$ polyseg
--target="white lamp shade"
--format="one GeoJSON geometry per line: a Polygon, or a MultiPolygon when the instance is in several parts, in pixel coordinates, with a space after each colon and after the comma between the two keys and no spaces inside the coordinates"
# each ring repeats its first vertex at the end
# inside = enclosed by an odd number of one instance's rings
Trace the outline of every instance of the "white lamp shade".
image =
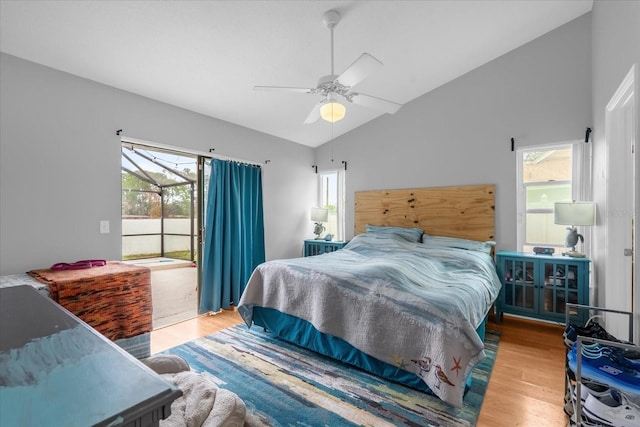
{"type": "Polygon", "coordinates": [[[331,101],[323,104],[320,109],[320,114],[321,118],[327,121],[332,123],[341,120],[345,117],[346,110],[345,106],[335,101],[331,101]]]}
{"type": "Polygon", "coordinates": [[[315,208],[311,208],[311,221],[316,222],[322,223],[328,221],[328,209],[313,207],[315,208]]]}
{"type": "Polygon", "coordinates": [[[595,223],[595,202],[556,202],[554,208],[554,223],[561,225],[584,226],[593,226],[595,223]]]}

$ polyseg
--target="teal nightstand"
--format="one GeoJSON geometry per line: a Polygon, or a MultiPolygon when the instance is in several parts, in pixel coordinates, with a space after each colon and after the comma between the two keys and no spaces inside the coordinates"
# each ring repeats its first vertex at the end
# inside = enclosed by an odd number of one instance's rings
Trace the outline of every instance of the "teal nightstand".
{"type": "MultiPolygon", "coordinates": [[[[496,306],[496,316],[498,321],[502,320],[503,313],[509,313],[558,322],[565,323],[565,303],[575,303],[589,306],[589,268],[590,260],[586,258],[575,258],[553,255],[538,255],[531,253],[504,251],[499,251],[496,255],[497,272],[503,285],[496,306]]],[[[586,321],[589,314],[587,310],[571,312],[571,319],[583,325],[586,321]]]]}
{"type": "Polygon", "coordinates": [[[347,243],[346,241],[329,241],[312,239],[304,240],[304,257],[319,255],[324,253],[333,252],[343,248],[347,243]]]}

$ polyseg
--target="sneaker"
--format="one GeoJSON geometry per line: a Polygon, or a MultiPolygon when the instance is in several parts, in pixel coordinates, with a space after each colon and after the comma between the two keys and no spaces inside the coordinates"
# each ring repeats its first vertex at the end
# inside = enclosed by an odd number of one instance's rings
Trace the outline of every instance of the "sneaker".
{"type": "MultiPolygon", "coordinates": [[[[581,379],[587,379],[593,382],[607,385],[618,390],[623,393],[636,404],[640,404],[640,370],[637,369],[636,365],[618,354],[609,347],[600,346],[596,344],[590,346],[583,346],[582,355],[582,366],[581,379]]],[[[569,369],[574,376],[577,368],[576,347],[575,344],[567,354],[567,361],[569,369]]]]}
{"type": "Polygon", "coordinates": [[[568,324],[563,334],[565,345],[569,348],[574,344],[578,336],[588,337],[600,339],[615,342],[630,344],[629,342],[620,340],[607,332],[605,328],[600,325],[597,321],[593,321],[590,319],[583,328],[572,323],[568,324]]]}
{"type": "Polygon", "coordinates": [[[616,427],[636,427],[640,425],[640,408],[631,402],[625,395],[613,390],[607,396],[598,397],[590,394],[586,400],[583,409],[584,415],[589,421],[607,426],[616,427]]]}
{"type": "MultiPolygon", "coordinates": [[[[563,334],[565,344],[569,349],[573,346],[578,336],[589,337],[620,343],[631,345],[635,345],[634,343],[618,339],[612,335],[611,335],[600,325],[596,321],[583,328],[570,323],[566,328],[563,334]]],[[[611,347],[616,349],[627,359],[640,360],[640,351],[629,350],[616,347],[611,347]]],[[[583,340],[583,344],[590,344],[587,340],[583,340]]]]}
{"type": "MultiPolygon", "coordinates": [[[[609,394],[610,388],[606,385],[591,381],[587,379],[582,379],[580,392],[581,396],[581,405],[584,406],[587,396],[591,394],[597,397],[603,397],[609,394]]],[[[567,379],[569,389],[565,395],[565,404],[564,411],[568,416],[572,416],[574,412],[577,399],[577,384],[569,379],[567,379]]]]}
{"type": "Polygon", "coordinates": [[[618,347],[603,345],[596,343],[591,344],[583,344],[582,349],[583,355],[594,358],[596,358],[603,354],[607,355],[610,359],[615,360],[618,364],[626,366],[626,367],[640,371],[640,360],[637,358],[630,358],[629,355],[634,356],[638,353],[637,351],[629,350],[618,347]]]}
{"type": "MultiPolygon", "coordinates": [[[[580,392],[582,405],[584,405],[587,396],[592,395],[596,397],[604,397],[610,393],[610,388],[606,385],[591,381],[583,379],[581,382],[580,392]]],[[[572,397],[574,402],[576,401],[577,393],[577,384],[573,389],[572,397]]]]}

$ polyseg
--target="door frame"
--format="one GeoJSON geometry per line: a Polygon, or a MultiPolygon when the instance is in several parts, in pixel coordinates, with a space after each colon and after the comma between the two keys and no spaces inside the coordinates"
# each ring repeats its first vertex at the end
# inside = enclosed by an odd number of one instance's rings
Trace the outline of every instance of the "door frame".
{"type": "MultiPolygon", "coordinates": [[[[605,141],[607,161],[606,206],[604,218],[605,234],[605,257],[606,261],[604,294],[606,308],[634,312],[634,342],[640,342],[640,292],[637,285],[637,275],[635,269],[637,265],[637,218],[638,204],[636,179],[638,159],[636,147],[637,118],[636,73],[634,64],[625,77],[607,105],[605,113],[605,141]],[[623,249],[631,249],[631,256],[624,256],[623,249]]],[[[628,333],[628,320],[621,315],[605,315],[607,328],[613,335],[626,337],[628,333]]]]}
{"type": "Polygon", "coordinates": [[[198,155],[197,162],[198,169],[197,180],[198,191],[197,192],[198,207],[197,234],[197,275],[198,279],[197,284],[197,301],[198,305],[197,309],[198,315],[201,315],[200,308],[200,301],[203,278],[203,265],[205,240],[204,236],[206,231],[205,227],[206,211],[208,178],[210,177],[211,169],[210,163],[213,157],[208,156],[198,155]],[[209,173],[207,176],[207,167],[209,173]]]}

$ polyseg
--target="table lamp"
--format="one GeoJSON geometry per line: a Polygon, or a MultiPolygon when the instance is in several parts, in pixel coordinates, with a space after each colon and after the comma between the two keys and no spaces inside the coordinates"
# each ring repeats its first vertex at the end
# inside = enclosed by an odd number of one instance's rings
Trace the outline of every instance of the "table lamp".
{"type": "Polygon", "coordinates": [[[327,222],[329,219],[329,210],[321,208],[311,208],[311,221],[316,223],[312,233],[316,235],[316,239],[320,239],[320,236],[324,230],[324,225],[322,225],[323,222],[327,222]]]}
{"type": "Polygon", "coordinates": [[[556,202],[554,208],[554,223],[560,225],[571,225],[567,227],[568,233],[566,237],[565,246],[572,249],[562,255],[573,257],[585,257],[584,254],[575,250],[578,240],[584,244],[584,237],[577,232],[576,226],[591,226],[595,225],[595,202],[556,202]]]}
{"type": "Polygon", "coordinates": [[[311,221],[315,222],[314,233],[316,235],[315,239],[321,239],[320,235],[321,235],[325,228],[322,223],[327,222],[328,220],[328,209],[315,207],[311,209],[311,221]]]}

